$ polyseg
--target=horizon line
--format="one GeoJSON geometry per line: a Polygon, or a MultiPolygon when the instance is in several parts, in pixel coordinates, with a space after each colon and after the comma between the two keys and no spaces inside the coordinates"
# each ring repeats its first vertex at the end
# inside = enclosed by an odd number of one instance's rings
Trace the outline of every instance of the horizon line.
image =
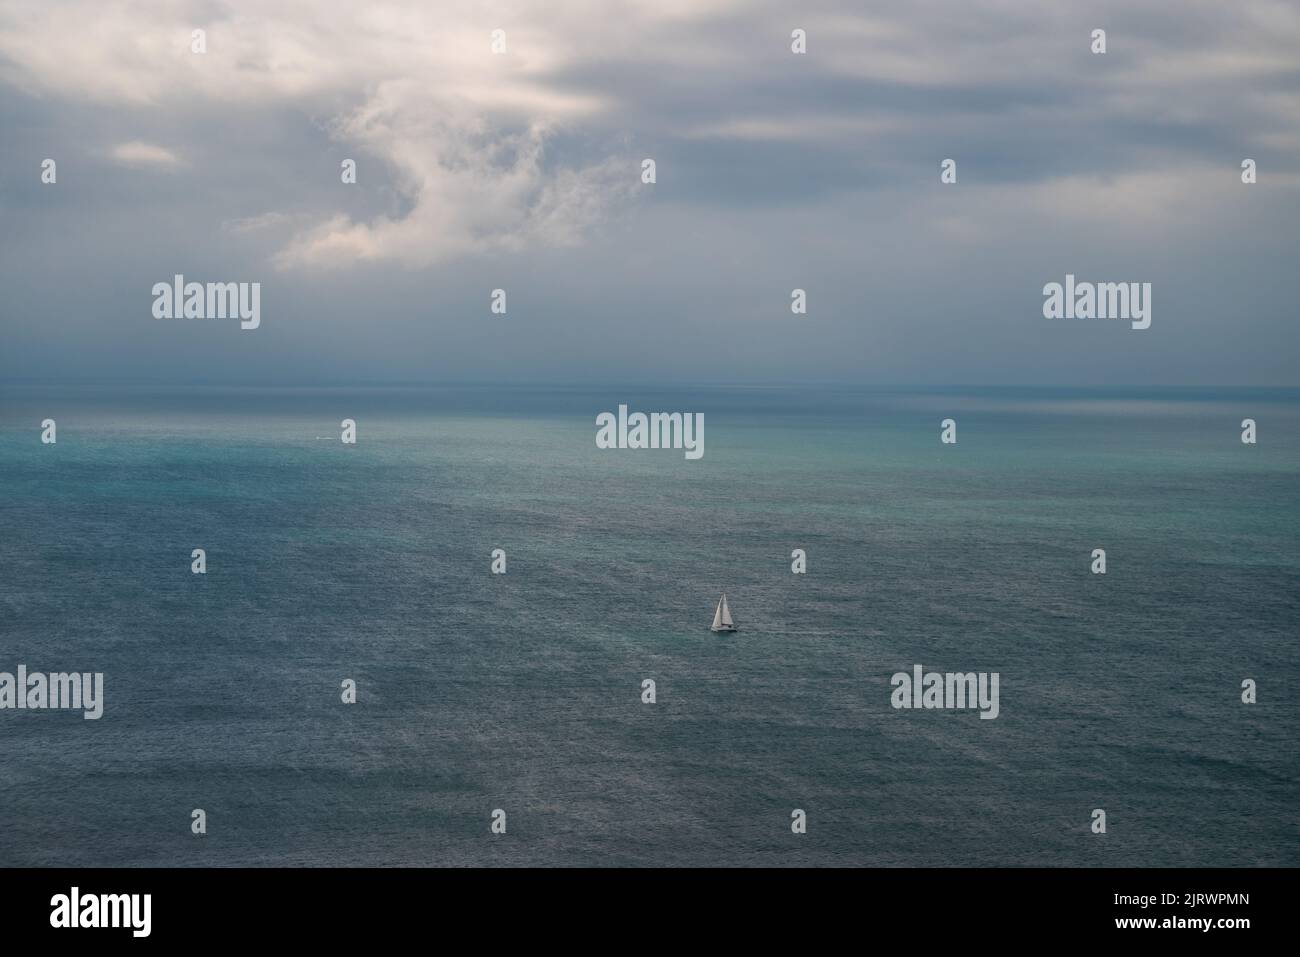
{"type": "Polygon", "coordinates": [[[869,391],[951,391],[955,390],[1187,392],[1206,391],[1264,391],[1300,393],[1300,384],[1264,383],[1008,383],[974,382],[950,383],[914,382],[866,382],[859,380],[764,379],[721,381],[634,379],[589,380],[579,382],[548,379],[529,380],[488,378],[429,380],[404,379],[388,380],[358,379],[332,380],[310,379],[270,382],[265,380],[215,379],[201,380],[159,377],[106,377],[100,376],[34,377],[0,376],[0,388],[61,387],[151,387],[181,389],[216,389],[299,390],[481,388],[540,389],[563,391],[616,388],[713,389],[843,389],[869,391]]]}

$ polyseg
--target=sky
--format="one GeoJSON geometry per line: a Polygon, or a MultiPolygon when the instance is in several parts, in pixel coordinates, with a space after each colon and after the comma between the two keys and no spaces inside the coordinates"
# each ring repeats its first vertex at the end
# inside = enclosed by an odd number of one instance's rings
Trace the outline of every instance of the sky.
{"type": "Polygon", "coordinates": [[[550,0],[533,3],[0,1],[0,381],[104,379],[272,385],[453,382],[829,382],[871,385],[1300,385],[1296,285],[1300,224],[1300,4],[1292,2],[914,0],[910,3],[550,0]],[[261,283],[261,325],[154,318],[152,287],[180,273],[189,281],[261,283]],[[1044,286],[1070,274],[1085,282],[1151,282],[1152,324],[1043,318],[1044,286]],[[790,312],[793,289],[806,290],[807,315],[790,312]],[[506,290],[506,315],[491,313],[492,290],[506,290]],[[941,183],[940,164],[955,159],[957,182],[941,183]],[[1241,182],[1244,158],[1256,161],[1257,183],[1241,182]],[[791,52],[794,29],[806,31],[806,53],[791,52]],[[1092,53],[1094,29],[1106,30],[1106,53],[1092,53]],[[642,183],[643,159],[655,160],[656,183],[642,183]],[[56,160],[56,182],[42,183],[43,160],[56,160]],[[341,182],[346,159],[356,161],[356,183],[341,182]]]}

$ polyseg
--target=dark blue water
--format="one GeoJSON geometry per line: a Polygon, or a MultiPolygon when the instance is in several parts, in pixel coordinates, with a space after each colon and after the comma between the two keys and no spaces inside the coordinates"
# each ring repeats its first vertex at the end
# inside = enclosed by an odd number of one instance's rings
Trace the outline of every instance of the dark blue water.
{"type": "Polygon", "coordinates": [[[1300,616],[1300,403],[1293,392],[910,392],[744,389],[147,390],[6,388],[0,392],[0,671],[103,671],[105,714],[0,710],[0,863],[9,865],[468,864],[1300,865],[1297,628],[1300,616]],[[597,450],[594,417],[622,402],[636,410],[705,412],[705,458],[692,462],[679,451],[597,450]],[[919,663],[935,671],[998,671],[1001,712],[892,710],[889,676],[919,663]],[[722,589],[742,630],[727,637],[707,631],[722,589]],[[343,417],[359,422],[355,448],[337,441],[343,417]],[[943,417],[958,420],[957,446],[939,444],[943,417]],[[1239,421],[1258,420],[1259,444],[1242,445],[1239,421]],[[41,419],[58,420],[57,445],[40,444],[41,419]],[[1094,547],[1107,549],[1108,574],[1088,572],[1094,547]],[[807,550],[808,574],[790,574],[791,549],[807,550]],[[191,809],[207,811],[208,834],[190,834],[191,809]],[[207,575],[189,572],[194,547],[207,549],[207,575]],[[1107,810],[1108,833],[1090,833],[1092,808],[1107,810]],[[507,551],[507,574],[490,574],[492,548],[507,551]],[[1258,704],[1240,702],[1242,679],[1258,681],[1258,704]],[[492,809],[507,811],[507,834],[489,833],[492,809]],[[807,811],[807,834],[790,833],[791,809],[807,811]],[[340,703],[342,679],[357,680],[358,703],[340,703]],[[657,704],[641,703],[642,679],[657,681],[657,704]]]}

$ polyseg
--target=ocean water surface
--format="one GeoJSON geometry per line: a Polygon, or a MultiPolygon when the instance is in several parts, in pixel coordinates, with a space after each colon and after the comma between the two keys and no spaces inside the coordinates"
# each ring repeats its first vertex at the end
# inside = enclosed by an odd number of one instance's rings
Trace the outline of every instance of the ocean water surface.
{"type": "Polygon", "coordinates": [[[52,711],[0,710],[0,865],[1300,865],[1297,630],[1300,625],[1300,395],[1278,391],[855,390],[458,387],[387,389],[0,388],[0,670],[104,672],[104,717],[52,711]],[[706,455],[595,448],[595,415],[623,403],[635,410],[704,412],[706,455]],[[1000,712],[893,710],[889,677],[920,662],[927,670],[1000,673],[1000,712]],[[724,589],[741,631],[719,637],[707,629],[724,589]],[[940,445],[940,419],[957,419],[958,444],[940,445]],[[342,418],[357,420],[357,445],[338,441],[342,418]],[[191,549],[207,550],[207,575],[190,574],[191,549]],[[1090,574],[1090,552],[1107,549],[1108,574],[1090,574]],[[1244,417],[1258,420],[1258,445],[1241,444],[1244,417]],[[42,419],[57,420],[58,444],[40,443],[42,419]],[[192,809],[206,810],[208,834],[190,834],[192,809]],[[808,574],[791,574],[793,548],[807,550],[808,574]],[[1107,834],[1090,833],[1092,809],[1107,810],[1107,834]],[[493,548],[507,552],[507,574],[489,573],[493,548]],[[790,833],[793,808],[808,812],[807,834],[790,833]],[[489,833],[493,809],[507,811],[507,834],[489,833]],[[357,681],[357,704],[340,703],[340,682],[357,681]],[[1258,682],[1258,703],[1241,703],[1242,679],[1258,682]],[[641,703],[643,679],[657,682],[657,704],[641,703]]]}

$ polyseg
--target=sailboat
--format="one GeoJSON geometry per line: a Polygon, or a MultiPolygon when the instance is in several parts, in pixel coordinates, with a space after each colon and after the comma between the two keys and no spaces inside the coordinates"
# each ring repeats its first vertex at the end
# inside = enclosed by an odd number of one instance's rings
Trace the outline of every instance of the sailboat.
{"type": "Polygon", "coordinates": [[[717,606],[711,628],[712,632],[733,632],[737,630],[730,613],[725,593],[723,593],[717,606]]]}

